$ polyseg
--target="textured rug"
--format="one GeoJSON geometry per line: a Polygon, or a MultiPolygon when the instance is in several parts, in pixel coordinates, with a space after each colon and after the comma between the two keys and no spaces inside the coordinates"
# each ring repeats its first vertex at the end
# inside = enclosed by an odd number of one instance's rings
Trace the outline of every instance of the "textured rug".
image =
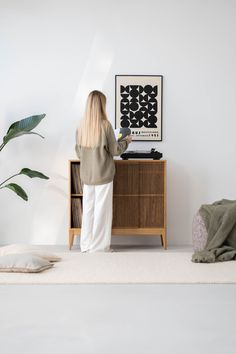
{"type": "Polygon", "coordinates": [[[138,252],[136,251],[104,253],[82,253],[78,250],[57,252],[55,253],[62,257],[62,261],[55,263],[53,268],[39,273],[30,274],[22,273],[0,273],[0,284],[62,284],[103,283],[107,284],[112,283],[166,283],[187,283],[191,284],[198,283],[236,283],[236,261],[232,261],[209,264],[191,262],[192,251],[176,251],[160,250],[151,252],[147,251],[138,252]]]}

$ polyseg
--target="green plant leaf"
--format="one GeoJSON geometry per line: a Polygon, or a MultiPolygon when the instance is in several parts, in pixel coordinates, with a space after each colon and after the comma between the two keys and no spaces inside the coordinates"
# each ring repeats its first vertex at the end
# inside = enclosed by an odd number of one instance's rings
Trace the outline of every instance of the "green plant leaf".
{"type": "Polygon", "coordinates": [[[23,174],[31,178],[35,178],[35,177],[43,179],[49,179],[49,177],[48,177],[42,173],[38,171],[32,170],[28,168],[23,168],[20,172],[19,174],[23,174]]]}
{"type": "Polygon", "coordinates": [[[13,123],[9,128],[6,135],[4,136],[3,141],[4,144],[8,143],[11,139],[18,137],[25,134],[35,134],[40,136],[43,138],[40,134],[31,132],[41,121],[46,115],[47,114],[43,114],[39,115],[36,115],[25,118],[19,121],[13,123]]]}
{"type": "Polygon", "coordinates": [[[11,183],[6,185],[2,188],[8,188],[13,191],[19,196],[26,201],[28,200],[28,197],[26,193],[19,185],[14,183],[11,183]]]}

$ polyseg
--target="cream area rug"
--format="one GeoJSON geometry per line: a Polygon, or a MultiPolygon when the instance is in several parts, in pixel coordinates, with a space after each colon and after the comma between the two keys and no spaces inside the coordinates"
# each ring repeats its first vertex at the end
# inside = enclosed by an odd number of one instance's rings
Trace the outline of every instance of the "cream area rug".
{"type": "Polygon", "coordinates": [[[178,284],[185,283],[189,284],[210,283],[236,283],[236,261],[232,261],[209,264],[191,262],[192,250],[165,250],[160,248],[156,251],[141,250],[141,251],[122,251],[117,250],[111,253],[104,252],[94,253],[82,253],[75,249],[71,251],[67,250],[56,252],[63,260],[55,263],[53,267],[40,273],[0,273],[0,284],[62,284],[105,283],[103,284],[121,283],[125,284],[136,283],[158,284],[159,283],[170,284],[174,283],[178,284]]]}

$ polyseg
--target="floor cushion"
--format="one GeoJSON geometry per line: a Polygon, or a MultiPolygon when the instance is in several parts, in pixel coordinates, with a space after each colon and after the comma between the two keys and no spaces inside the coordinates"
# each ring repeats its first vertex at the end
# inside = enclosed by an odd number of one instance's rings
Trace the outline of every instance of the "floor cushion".
{"type": "Polygon", "coordinates": [[[10,254],[17,254],[29,252],[30,253],[41,257],[51,262],[61,261],[60,260],[62,259],[60,257],[54,254],[40,248],[40,246],[28,244],[14,243],[16,244],[12,244],[0,247],[0,256],[4,256],[10,254]]]}
{"type": "Polygon", "coordinates": [[[40,272],[44,270],[48,269],[54,266],[54,263],[52,263],[48,261],[47,260],[37,256],[29,253],[21,253],[19,254],[9,254],[4,256],[0,256],[0,272],[14,272],[33,273],[40,272]]]}

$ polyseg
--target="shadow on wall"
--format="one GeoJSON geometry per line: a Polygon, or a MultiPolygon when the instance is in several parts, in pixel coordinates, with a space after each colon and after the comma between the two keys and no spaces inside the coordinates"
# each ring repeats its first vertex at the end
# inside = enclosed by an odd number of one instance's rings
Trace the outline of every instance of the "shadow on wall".
{"type": "Polygon", "coordinates": [[[192,245],[192,224],[194,215],[198,210],[202,204],[206,203],[208,194],[207,192],[208,180],[207,175],[204,168],[196,162],[193,167],[189,161],[187,165],[177,164],[176,161],[172,161],[168,158],[167,171],[167,236],[169,244],[178,245],[192,245]]]}
{"type": "Polygon", "coordinates": [[[167,240],[169,245],[184,245],[189,244],[188,231],[189,227],[190,213],[190,179],[191,177],[188,173],[183,165],[178,164],[174,161],[168,158],[167,165],[167,240]]]}

